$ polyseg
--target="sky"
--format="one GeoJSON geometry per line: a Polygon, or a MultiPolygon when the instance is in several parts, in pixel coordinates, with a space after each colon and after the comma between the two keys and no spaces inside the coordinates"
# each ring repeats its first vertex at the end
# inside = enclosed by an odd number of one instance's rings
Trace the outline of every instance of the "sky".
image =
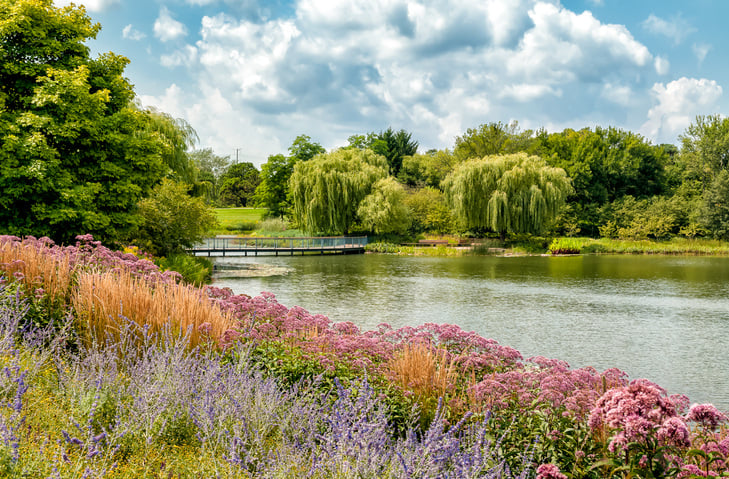
{"type": "MultiPolygon", "coordinates": [[[[295,138],[303,133],[329,150],[346,145],[349,136],[388,129],[406,129],[419,144],[419,150],[453,148],[456,137],[484,123],[517,121],[522,129],[564,130],[612,126],[639,133],[654,144],[675,143],[696,116],[729,113],[729,50],[724,48],[729,1],[713,0],[397,0],[76,0],[103,29],[96,39],[88,42],[93,54],[111,51],[131,60],[125,72],[142,103],[186,120],[200,135],[199,148],[212,148],[216,154],[261,166],[271,154],[285,153],[295,138]]],[[[57,6],[66,6],[69,0],[54,0],[57,6]]]]}

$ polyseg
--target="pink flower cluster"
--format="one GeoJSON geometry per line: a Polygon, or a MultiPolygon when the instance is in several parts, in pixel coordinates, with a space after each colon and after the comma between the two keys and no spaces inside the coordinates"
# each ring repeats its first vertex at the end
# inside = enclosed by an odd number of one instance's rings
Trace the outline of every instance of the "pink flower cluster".
{"type": "Polygon", "coordinates": [[[590,415],[589,426],[594,431],[603,430],[616,431],[609,445],[609,451],[614,452],[627,449],[629,442],[645,442],[649,437],[655,435],[660,444],[683,447],[690,445],[690,432],[686,423],[679,413],[686,405],[686,396],[667,396],[663,388],[645,379],[637,379],[626,386],[608,390],[597,402],[590,415]]]}
{"type": "Polygon", "coordinates": [[[559,467],[554,464],[549,463],[547,464],[541,464],[537,469],[537,474],[536,479],[567,479],[566,475],[561,473],[559,467]]]}

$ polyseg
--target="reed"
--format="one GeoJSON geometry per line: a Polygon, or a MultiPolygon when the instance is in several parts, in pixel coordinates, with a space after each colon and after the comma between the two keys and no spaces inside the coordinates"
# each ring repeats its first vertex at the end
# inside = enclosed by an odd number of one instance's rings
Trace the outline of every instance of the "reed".
{"type": "Polygon", "coordinates": [[[229,314],[222,312],[218,306],[210,302],[202,290],[189,285],[158,283],[150,284],[126,271],[120,272],[86,272],[79,274],[77,287],[73,294],[72,303],[81,331],[86,333],[86,340],[105,338],[105,334],[114,334],[120,331],[121,321],[126,318],[144,326],[148,326],[151,332],[162,332],[166,326],[170,325],[183,332],[189,332],[189,340],[192,347],[196,346],[210,338],[219,342],[225,331],[234,328],[234,320],[229,314]]]}
{"type": "Polygon", "coordinates": [[[448,395],[457,378],[456,362],[445,349],[436,349],[424,342],[417,342],[413,344],[404,344],[401,350],[390,362],[388,366],[394,381],[405,389],[413,392],[417,397],[444,397],[448,395]]]}
{"type": "Polygon", "coordinates": [[[70,256],[67,251],[53,250],[46,245],[35,243],[6,242],[0,242],[0,270],[13,277],[22,285],[27,294],[33,295],[40,289],[55,303],[65,304],[72,285],[74,272],[70,264],[70,256]]]}

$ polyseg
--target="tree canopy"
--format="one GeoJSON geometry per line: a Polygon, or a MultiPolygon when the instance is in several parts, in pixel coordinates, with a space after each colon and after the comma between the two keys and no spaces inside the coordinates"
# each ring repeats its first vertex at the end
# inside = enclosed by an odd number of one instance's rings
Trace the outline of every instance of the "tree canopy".
{"type": "Polygon", "coordinates": [[[92,23],[82,7],[55,8],[51,0],[7,0],[0,3],[0,192],[0,232],[18,235],[46,235],[59,242],[70,242],[76,234],[89,233],[104,241],[115,241],[128,235],[137,224],[136,205],[169,170],[165,162],[165,145],[155,127],[153,116],[133,105],[134,91],[123,75],[128,60],[111,52],[92,59],[85,42],[95,37],[101,26],[92,23]]]}
{"type": "Polygon", "coordinates": [[[536,234],[542,232],[546,225],[555,218],[571,190],[570,181],[563,169],[548,166],[543,159],[523,153],[506,155],[495,155],[467,161],[459,165],[444,181],[444,190],[448,202],[466,227],[476,229],[490,229],[505,237],[507,232],[536,234]]]}
{"type": "Polygon", "coordinates": [[[367,230],[380,234],[391,233],[402,234],[408,229],[411,223],[411,213],[405,202],[406,193],[403,187],[392,177],[387,177],[377,181],[373,186],[372,192],[365,197],[358,207],[357,214],[362,224],[367,230]]]}
{"type": "Polygon", "coordinates": [[[290,184],[294,221],[306,231],[316,234],[346,234],[357,219],[357,212],[360,202],[370,193],[375,182],[387,176],[388,168],[387,159],[368,150],[342,149],[326,154],[320,155],[309,161],[297,163],[291,176],[290,184]]]}
{"type": "Polygon", "coordinates": [[[251,162],[241,162],[229,166],[227,170],[220,176],[220,201],[221,205],[241,207],[250,206],[254,193],[260,182],[259,172],[251,162]]]}

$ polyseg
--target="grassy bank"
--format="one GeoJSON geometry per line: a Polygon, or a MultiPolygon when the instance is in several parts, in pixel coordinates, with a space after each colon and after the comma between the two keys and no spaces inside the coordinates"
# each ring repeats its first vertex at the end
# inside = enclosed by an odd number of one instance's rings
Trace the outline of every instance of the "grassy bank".
{"type": "Polygon", "coordinates": [[[539,237],[521,238],[503,242],[497,239],[474,239],[471,245],[447,245],[427,246],[407,245],[379,242],[368,243],[366,250],[372,253],[379,253],[424,256],[502,255],[551,254],[555,255],[574,254],[653,254],[676,255],[729,255],[729,243],[717,240],[677,238],[668,241],[646,240],[625,240],[605,238],[596,239],[588,238],[573,238],[563,237],[550,240],[539,237]]]}
{"type": "Polygon", "coordinates": [[[584,238],[556,238],[549,244],[549,253],[554,254],[591,254],[595,253],[616,254],[656,254],[679,255],[729,255],[729,243],[716,240],[676,238],[667,241],[645,240],[625,240],[605,238],[596,239],[584,238]]]}
{"type": "Polygon", "coordinates": [[[709,405],[689,406],[685,396],[668,396],[659,386],[644,380],[629,381],[620,370],[572,369],[562,361],[540,357],[524,358],[518,351],[450,324],[430,324],[394,329],[385,324],[373,331],[360,331],[353,323],[332,323],[329,318],[279,304],[272,293],[251,297],[212,287],[200,289],[182,284],[173,272],[162,273],[151,261],[109,250],[85,236],[73,247],[59,247],[42,240],[0,237],[0,359],[4,367],[0,382],[0,477],[393,477],[501,477],[540,478],[701,477],[696,471],[724,474],[729,442],[725,415],[709,405]]]}

